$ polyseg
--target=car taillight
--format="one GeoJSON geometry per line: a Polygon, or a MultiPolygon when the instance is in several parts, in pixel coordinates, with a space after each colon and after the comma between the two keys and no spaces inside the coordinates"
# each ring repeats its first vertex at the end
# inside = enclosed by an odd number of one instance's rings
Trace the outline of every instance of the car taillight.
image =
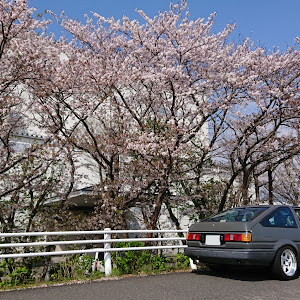
{"type": "Polygon", "coordinates": [[[251,242],[251,234],[249,233],[235,234],[237,233],[226,233],[224,236],[224,241],[227,242],[231,241],[238,242],[251,242]]]}
{"type": "Polygon", "coordinates": [[[201,237],[200,233],[188,233],[186,237],[186,240],[191,241],[199,241],[200,239],[200,235],[201,237]]]}

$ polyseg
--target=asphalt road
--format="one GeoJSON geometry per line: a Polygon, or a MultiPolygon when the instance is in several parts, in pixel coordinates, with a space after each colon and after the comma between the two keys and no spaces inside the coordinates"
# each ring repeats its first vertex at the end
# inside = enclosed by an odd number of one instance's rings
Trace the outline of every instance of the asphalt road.
{"type": "Polygon", "coordinates": [[[259,270],[255,272],[247,270],[242,272],[238,271],[215,272],[208,270],[202,270],[195,273],[190,272],[176,273],[172,273],[160,275],[140,277],[130,277],[119,279],[108,279],[79,284],[72,284],[59,286],[43,287],[31,289],[12,291],[0,291],[0,300],[57,300],[61,299],[66,300],[72,300],[111,299],[115,300],[122,299],[136,299],[149,300],[164,299],[168,300],[197,299],[213,300],[231,299],[272,300],[282,299],[287,300],[300,300],[300,278],[295,280],[286,282],[273,279],[266,271],[259,270]]]}

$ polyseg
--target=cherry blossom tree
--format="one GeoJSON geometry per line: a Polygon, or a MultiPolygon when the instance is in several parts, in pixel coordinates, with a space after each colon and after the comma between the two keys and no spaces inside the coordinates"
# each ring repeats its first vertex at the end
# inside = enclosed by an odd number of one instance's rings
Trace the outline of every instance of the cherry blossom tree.
{"type": "MultiPolygon", "coordinates": [[[[227,41],[235,25],[228,25],[219,33],[211,34],[215,14],[206,19],[190,20],[185,0],[174,6],[171,2],[169,11],[162,12],[151,18],[141,11],[142,22],[125,17],[121,20],[107,19],[95,13],[83,23],[72,20],[65,16],[55,17],[59,24],[73,36],[72,41],[36,33],[36,29],[46,26],[46,21],[37,21],[32,18],[33,9],[28,9],[25,1],[2,1],[0,67],[3,72],[0,76],[1,110],[1,148],[0,175],[9,175],[19,196],[27,193],[27,199],[46,199],[42,191],[47,191],[47,197],[53,193],[49,183],[59,184],[49,174],[52,167],[62,162],[70,172],[67,176],[68,186],[61,184],[61,197],[65,200],[77,183],[75,178],[84,167],[91,171],[88,180],[94,187],[92,198],[96,206],[93,217],[85,225],[94,229],[105,225],[114,228],[126,228],[126,214],[131,207],[140,207],[146,227],[153,229],[158,227],[161,210],[165,206],[173,222],[179,227],[172,209],[173,200],[181,205],[192,204],[200,215],[231,205],[234,193],[242,195],[237,201],[247,205],[251,200],[249,190],[253,181],[258,188],[265,173],[299,154],[299,60],[299,51],[292,47],[284,52],[271,53],[261,48],[255,48],[249,39],[239,44],[227,41]],[[42,143],[33,145],[21,153],[15,153],[11,137],[18,129],[33,124],[43,132],[45,137],[42,143]],[[27,170],[15,178],[12,171],[27,170]],[[209,194],[209,188],[215,189],[215,193],[209,194]]],[[[2,193],[10,192],[6,183],[2,193]]],[[[59,180],[59,169],[54,168],[59,180]]]]}
{"type": "MultiPolygon", "coordinates": [[[[33,11],[27,7],[26,1],[13,1],[9,2],[4,0],[0,0],[0,91],[1,101],[0,108],[1,142],[0,155],[1,159],[0,168],[1,172],[5,172],[13,164],[17,164],[19,161],[11,161],[11,148],[9,144],[11,133],[24,124],[21,124],[21,109],[18,109],[21,103],[21,97],[22,89],[20,85],[23,79],[27,76],[30,65],[30,59],[26,56],[22,56],[22,47],[26,47],[31,40],[32,31],[42,26],[42,24],[31,18],[33,11]]],[[[21,161],[25,157],[20,157],[21,161]]]]}
{"type": "Polygon", "coordinates": [[[300,198],[299,181],[300,177],[299,176],[299,156],[297,156],[290,160],[291,161],[286,161],[277,168],[272,172],[272,179],[273,183],[272,185],[268,184],[264,186],[268,194],[270,194],[270,185],[272,188],[273,198],[278,202],[286,203],[291,204],[297,206],[299,205],[300,198]]]}
{"type": "Polygon", "coordinates": [[[62,147],[59,141],[55,141],[49,136],[41,135],[41,127],[40,120],[35,118],[34,112],[35,106],[28,96],[27,80],[33,80],[37,74],[33,72],[33,65],[39,63],[42,68],[44,51],[37,51],[38,47],[44,39],[52,39],[36,32],[43,29],[47,22],[43,20],[34,20],[33,15],[34,9],[29,8],[26,1],[18,0],[12,1],[0,0],[0,7],[0,139],[0,226],[2,232],[10,232],[16,230],[32,231],[38,214],[48,198],[56,191],[57,195],[69,193],[72,184],[66,185],[61,179],[61,169],[56,166],[65,164],[68,170],[68,167],[65,162],[72,161],[69,147],[62,147]],[[31,131],[32,126],[35,130],[31,131]]]}
{"type": "Polygon", "coordinates": [[[150,228],[156,228],[162,205],[185,186],[186,199],[196,196],[199,189],[187,189],[191,182],[199,184],[205,164],[213,155],[214,146],[226,129],[225,121],[229,112],[233,112],[245,100],[245,94],[252,81],[248,74],[248,66],[256,56],[251,49],[251,43],[247,40],[239,46],[225,41],[234,28],[231,24],[218,34],[210,34],[215,15],[211,15],[207,21],[200,19],[191,22],[186,12],[186,2],[182,1],[181,5],[171,5],[169,12],[162,12],[152,19],[139,10],[145,24],[140,24],[137,20],[131,21],[125,16],[122,21],[106,19],[96,14],[91,18],[86,17],[86,25],[63,16],[59,21],[64,28],[72,33],[74,38],[71,45],[62,40],[52,46],[51,56],[45,65],[38,81],[32,85],[32,94],[39,99],[48,129],[60,133],[65,140],[87,155],[98,172],[98,189],[101,200],[98,212],[102,212],[101,217],[109,212],[124,212],[130,207],[143,200],[145,221],[150,228]]]}
{"type": "Polygon", "coordinates": [[[261,175],[275,168],[282,163],[299,154],[299,135],[296,123],[299,124],[299,78],[300,72],[299,58],[300,52],[294,48],[290,48],[286,52],[269,54],[262,49],[257,51],[254,59],[250,64],[248,69],[249,75],[253,82],[247,89],[244,97],[247,99],[247,105],[243,107],[239,107],[233,116],[227,119],[226,123],[230,129],[223,141],[225,158],[228,161],[231,174],[222,198],[219,209],[223,209],[227,196],[229,190],[239,175],[241,176],[240,180],[243,204],[249,204],[249,185],[253,176],[255,180],[261,175]]]}

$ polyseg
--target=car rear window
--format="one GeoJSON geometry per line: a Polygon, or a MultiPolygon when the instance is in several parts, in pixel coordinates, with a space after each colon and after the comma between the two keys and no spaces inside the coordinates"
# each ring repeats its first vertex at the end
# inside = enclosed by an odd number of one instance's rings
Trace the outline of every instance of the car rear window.
{"type": "Polygon", "coordinates": [[[243,208],[233,208],[217,214],[211,217],[204,220],[202,221],[205,222],[244,222],[251,221],[264,211],[268,209],[267,207],[247,207],[243,208]]]}

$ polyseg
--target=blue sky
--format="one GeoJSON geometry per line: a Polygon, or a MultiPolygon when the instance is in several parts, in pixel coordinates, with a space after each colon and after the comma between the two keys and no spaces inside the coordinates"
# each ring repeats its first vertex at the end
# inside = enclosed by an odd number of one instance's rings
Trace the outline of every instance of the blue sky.
{"type": "MultiPolygon", "coordinates": [[[[232,37],[237,41],[241,38],[249,37],[260,46],[264,46],[268,49],[272,49],[274,45],[282,50],[286,49],[287,45],[293,45],[295,37],[300,37],[300,0],[188,0],[188,5],[191,19],[206,18],[213,12],[217,13],[216,21],[213,31],[220,31],[227,23],[236,23],[237,26],[232,37]]],[[[124,15],[128,16],[132,20],[140,17],[135,11],[136,8],[141,9],[147,14],[152,17],[159,11],[169,10],[170,0],[28,0],[29,5],[37,8],[38,12],[42,12],[46,9],[51,10],[58,14],[63,10],[69,17],[82,20],[85,13],[96,12],[101,15],[107,17],[113,16],[116,19],[120,19],[124,15]]],[[[55,25],[50,28],[58,36],[60,32],[55,25]]]]}

